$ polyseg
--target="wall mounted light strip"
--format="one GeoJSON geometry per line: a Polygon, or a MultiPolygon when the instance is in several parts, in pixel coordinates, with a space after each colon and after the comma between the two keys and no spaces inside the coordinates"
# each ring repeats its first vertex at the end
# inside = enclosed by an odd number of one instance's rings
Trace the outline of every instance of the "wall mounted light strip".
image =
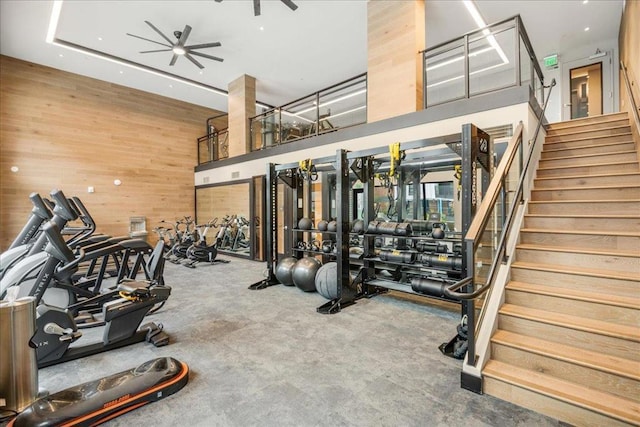
{"type": "MultiPolygon", "coordinates": [[[[472,17],[478,27],[481,28],[488,27],[472,0],[463,0],[463,3],[472,17]]],[[[489,29],[485,28],[482,33],[487,36],[487,39],[491,45],[496,51],[504,63],[509,63],[508,59],[504,52],[499,45],[489,29]]]]}
{"type": "MultiPolygon", "coordinates": [[[[63,4],[63,0],[54,0],[53,6],[46,38],[47,43],[97,58],[138,70],[185,84],[217,94],[228,97],[228,91],[193,80],[147,66],[119,57],[71,42],[56,38],[57,28],[63,4]]],[[[256,106],[260,108],[273,108],[272,106],[260,102],[256,102],[256,106]]]]}

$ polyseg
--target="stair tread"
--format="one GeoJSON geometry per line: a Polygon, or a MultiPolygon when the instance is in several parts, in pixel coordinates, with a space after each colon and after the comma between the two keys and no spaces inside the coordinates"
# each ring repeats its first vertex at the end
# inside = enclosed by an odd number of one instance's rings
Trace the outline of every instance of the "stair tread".
{"type": "Polygon", "coordinates": [[[572,267],[564,265],[557,265],[537,263],[532,263],[520,261],[514,261],[512,264],[512,268],[522,268],[532,270],[550,271],[549,272],[570,274],[590,276],[631,281],[640,283],[640,278],[638,274],[634,274],[632,273],[626,274],[609,270],[591,269],[580,267],[572,267]]]}
{"type": "MultiPolygon", "coordinates": [[[[598,249],[592,249],[580,247],[557,247],[545,245],[525,243],[520,243],[515,247],[519,249],[538,250],[543,251],[571,253],[597,255],[604,255],[628,257],[633,257],[635,258],[640,257],[640,252],[626,251],[625,250],[609,249],[602,250],[598,249]]],[[[610,217],[606,218],[610,220],[610,217]]]]}
{"type": "Polygon", "coordinates": [[[636,327],[607,322],[586,317],[569,315],[569,314],[553,312],[534,308],[519,306],[512,304],[504,303],[499,311],[499,314],[512,316],[539,322],[600,335],[612,337],[640,343],[640,329],[636,327]]]}
{"type": "Polygon", "coordinates": [[[483,375],[557,399],[577,406],[603,414],[607,416],[633,424],[637,424],[640,417],[640,404],[636,402],[590,388],[576,384],[537,372],[494,360],[489,360],[483,370],[483,375]]]}
{"type": "Polygon", "coordinates": [[[547,129],[553,129],[554,127],[557,129],[561,128],[574,127],[578,127],[591,123],[605,123],[609,121],[628,119],[628,114],[624,112],[616,112],[610,113],[603,114],[596,116],[579,118],[551,123],[547,125],[547,129]],[[603,118],[611,120],[598,120],[603,118]]]}
{"type": "Polygon", "coordinates": [[[640,181],[638,184],[634,184],[600,185],[580,186],[566,187],[553,187],[537,189],[535,188],[530,191],[546,191],[569,190],[575,190],[604,189],[608,189],[629,188],[633,188],[640,187],[640,181]]]}
{"type": "MultiPolygon", "coordinates": [[[[573,215],[559,214],[541,214],[527,213],[524,217],[532,217],[555,218],[582,218],[605,219],[640,219],[640,215],[611,214],[577,214],[573,215]]],[[[607,201],[601,201],[604,202],[609,202],[607,201]]]]}
{"type": "Polygon", "coordinates": [[[592,235],[610,236],[614,235],[616,236],[635,237],[640,237],[640,232],[613,231],[604,230],[606,231],[576,230],[549,229],[525,228],[521,228],[521,232],[536,232],[540,233],[563,234],[569,234],[592,235]]]}
{"type": "MultiPolygon", "coordinates": [[[[559,169],[578,168],[595,167],[610,166],[617,166],[629,164],[636,164],[640,163],[636,160],[632,160],[628,161],[617,162],[601,163],[593,163],[580,165],[568,166],[560,166],[538,167],[537,171],[544,170],[552,170],[559,169]]],[[[546,159],[549,160],[558,160],[556,159],[546,159]]],[[[543,161],[542,159],[539,161],[543,161]]]]}
{"type": "MultiPolygon", "coordinates": [[[[551,148],[549,149],[543,148],[543,152],[547,153],[552,152],[559,152],[569,150],[576,150],[588,148],[603,147],[607,147],[611,146],[618,145],[632,144],[634,142],[631,140],[627,141],[603,143],[599,144],[591,144],[580,146],[569,147],[559,148],[551,148]]],[[[552,144],[552,142],[549,143],[552,144]]]]}
{"type": "MultiPolygon", "coordinates": [[[[507,289],[544,295],[555,296],[568,299],[599,303],[606,305],[636,309],[640,308],[640,297],[634,297],[614,295],[607,293],[596,292],[574,288],[569,288],[545,285],[533,284],[525,282],[515,281],[510,281],[507,285],[507,289]]],[[[639,368],[640,362],[637,362],[639,368]]]]}
{"type": "MultiPolygon", "coordinates": [[[[628,154],[636,154],[636,150],[627,150],[623,151],[617,151],[605,153],[583,154],[559,157],[548,159],[540,159],[540,162],[545,162],[561,160],[574,159],[579,159],[591,157],[601,157],[613,155],[628,154]]],[[[583,164],[578,166],[584,166],[583,164]]]]}
{"type": "Polygon", "coordinates": [[[635,202],[636,203],[640,202],[640,199],[613,199],[609,200],[549,200],[529,201],[528,204],[539,204],[548,203],[552,204],[567,203],[604,203],[608,204],[615,203],[631,203],[635,202]]]}
{"type": "Polygon", "coordinates": [[[596,139],[603,139],[622,136],[627,137],[632,141],[632,136],[631,132],[622,132],[617,134],[605,135],[598,135],[586,137],[566,139],[562,141],[548,141],[549,138],[566,136],[568,135],[548,135],[545,140],[544,144],[547,145],[564,143],[571,142],[580,141],[584,141],[596,139]]]}
{"type": "MultiPolygon", "coordinates": [[[[596,129],[583,129],[584,124],[580,126],[576,126],[568,129],[574,129],[574,131],[561,135],[563,136],[569,134],[576,134],[592,132],[596,132],[610,130],[619,129],[630,128],[630,124],[628,123],[623,125],[618,125],[603,127],[596,129]]],[[[554,131],[565,130],[568,128],[561,129],[557,128],[555,129],[549,129],[549,131],[554,131]]],[[[561,136],[559,135],[546,135],[549,136],[561,136]]]]}
{"type": "Polygon", "coordinates": [[[627,359],[607,354],[584,349],[579,349],[569,345],[552,342],[535,337],[527,336],[504,330],[497,330],[491,339],[492,342],[503,345],[523,350],[544,356],[590,368],[640,381],[640,362],[627,359]]]}
{"type": "Polygon", "coordinates": [[[640,178],[640,171],[638,172],[625,172],[606,174],[591,174],[569,175],[546,177],[535,178],[535,181],[543,181],[541,180],[548,181],[557,180],[572,179],[589,178],[612,177],[630,176],[636,175],[640,178]]]}

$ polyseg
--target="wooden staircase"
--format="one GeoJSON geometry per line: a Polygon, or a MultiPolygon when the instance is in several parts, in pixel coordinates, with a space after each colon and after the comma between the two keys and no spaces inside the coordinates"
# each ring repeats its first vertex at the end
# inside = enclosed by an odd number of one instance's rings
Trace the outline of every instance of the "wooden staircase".
{"type": "Polygon", "coordinates": [[[622,113],[558,123],[549,127],[537,173],[506,290],[504,303],[499,312],[496,331],[491,338],[491,358],[483,368],[483,392],[575,425],[587,426],[640,425],[640,169],[627,115],[622,113]]]}

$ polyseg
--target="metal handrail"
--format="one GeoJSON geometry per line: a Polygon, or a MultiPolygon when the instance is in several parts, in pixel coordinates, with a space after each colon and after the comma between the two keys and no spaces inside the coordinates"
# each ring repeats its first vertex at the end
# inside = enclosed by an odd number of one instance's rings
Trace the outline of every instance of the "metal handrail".
{"type": "Polygon", "coordinates": [[[631,83],[630,83],[627,71],[627,66],[626,68],[623,62],[624,61],[620,61],[620,65],[624,79],[628,97],[631,104],[631,107],[634,113],[633,114],[634,120],[639,134],[640,132],[640,120],[639,109],[635,101],[631,87],[631,83]]]}
{"type": "MultiPolygon", "coordinates": [[[[502,230],[496,253],[487,277],[487,281],[483,286],[472,292],[456,292],[473,281],[474,275],[468,276],[444,289],[444,293],[451,298],[468,300],[477,298],[488,290],[492,285],[494,275],[506,248],[506,237],[509,233],[517,206],[516,200],[520,200],[523,192],[524,184],[531,161],[537,138],[548,103],[549,97],[547,96],[537,124],[533,139],[529,141],[530,147],[526,162],[522,169],[514,198],[502,230]]],[[[484,230],[490,218],[489,214],[492,210],[504,185],[504,180],[517,150],[522,143],[522,123],[516,130],[508,148],[509,152],[505,154],[506,160],[501,163],[498,168],[477,213],[474,218],[464,239],[467,247],[467,255],[472,257],[475,249],[475,243],[479,236],[484,230]]],[[[549,89],[549,95],[556,82],[554,78],[548,86],[543,86],[549,89]]]]}

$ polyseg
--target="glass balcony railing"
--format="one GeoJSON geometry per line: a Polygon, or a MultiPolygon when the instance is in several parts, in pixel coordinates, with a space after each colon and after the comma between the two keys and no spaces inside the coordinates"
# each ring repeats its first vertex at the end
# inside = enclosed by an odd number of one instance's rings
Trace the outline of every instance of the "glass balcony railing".
{"type": "Polygon", "coordinates": [[[309,137],[366,122],[367,78],[365,73],[287,104],[269,110],[250,118],[251,140],[251,150],[256,151],[302,138],[309,137]]]}
{"type": "Polygon", "coordinates": [[[456,100],[468,98],[514,86],[528,85],[540,104],[543,104],[543,75],[519,15],[466,34],[461,37],[437,45],[423,51],[424,92],[424,108],[426,108],[456,100]]]}

